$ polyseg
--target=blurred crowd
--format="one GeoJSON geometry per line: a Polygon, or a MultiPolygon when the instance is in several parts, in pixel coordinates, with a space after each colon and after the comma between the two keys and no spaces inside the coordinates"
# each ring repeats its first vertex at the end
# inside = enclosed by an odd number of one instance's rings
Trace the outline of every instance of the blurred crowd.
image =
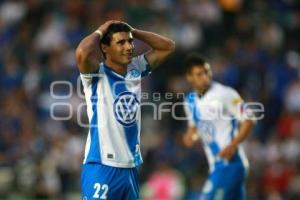
{"type": "MultiPolygon", "coordinates": [[[[271,200],[300,199],[300,2],[296,0],[125,0],[93,0],[89,1],[77,0],[0,0],[0,94],[1,98],[0,105],[0,199],[80,199],[80,170],[87,131],[86,114],[74,53],[81,39],[98,28],[101,24],[110,19],[124,20],[134,27],[158,33],[176,40],[176,52],[166,60],[159,69],[143,81],[143,91],[151,95],[143,101],[151,101],[159,105],[165,102],[177,103],[183,99],[175,94],[186,92],[190,89],[183,77],[184,67],[183,60],[188,53],[194,51],[199,52],[208,58],[213,70],[215,80],[233,87],[241,94],[246,101],[261,102],[264,106],[264,118],[258,121],[251,135],[244,144],[250,163],[247,185],[248,198],[252,200],[261,199],[271,200]],[[159,94],[159,98],[153,99],[151,94],[159,94]]],[[[181,139],[186,127],[186,122],[176,120],[167,112],[161,113],[161,117],[154,117],[153,110],[146,107],[141,110],[143,118],[141,139],[144,162],[140,169],[141,197],[146,200],[195,200],[200,193],[207,174],[208,166],[201,144],[189,149],[184,147],[181,139]]],[[[144,52],[148,47],[139,41],[135,41],[136,53],[144,52]]],[[[184,116],[180,107],[175,110],[177,116],[184,116]]]]}

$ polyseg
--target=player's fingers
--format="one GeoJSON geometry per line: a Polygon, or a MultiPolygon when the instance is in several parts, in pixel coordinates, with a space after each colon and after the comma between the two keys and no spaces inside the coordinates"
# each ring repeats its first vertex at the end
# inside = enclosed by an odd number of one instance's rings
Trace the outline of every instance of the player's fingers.
{"type": "Polygon", "coordinates": [[[120,23],[120,21],[114,20],[110,20],[108,21],[107,21],[99,27],[100,30],[104,33],[105,33],[110,25],[116,23],[120,23]]]}
{"type": "Polygon", "coordinates": [[[117,23],[121,23],[121,21],[115,20],[110,20],[109,22],[108,20],[108,25],[109,25],[117,23]]]}
{"type": "Polygon", "coordinates": [[[122,21],[119,21],[119,22],[124,24],[128,26],[132,31],[134,28],[126,22],[122,21]]]}
{"type": "Polygon", "coordinates": [[[226,153],[223,149],[219,154],[219,156],[224,157],[225,157],[226,153]]]}
{"type": "Polygon", "coordinates": [[[110,21],[106,21],[102,26],[106,28],[110,26],[112,24],[118,22],[115,20],[108,20],[110,21]]]}
{"type": "Polygon", "coordinates": [[[230,149],[226,148],[222,150],[219,154],[219,156],[220,156],[225,159],[229,160],[232,156],[232,151],[230,149]]]}
{"type": "Polygon", "coordinates": [[[183,138],[183,142],[185,146],[190,147],[191,146],[191,142],[189,138],[186,136],[184,137],[183,138]]]}

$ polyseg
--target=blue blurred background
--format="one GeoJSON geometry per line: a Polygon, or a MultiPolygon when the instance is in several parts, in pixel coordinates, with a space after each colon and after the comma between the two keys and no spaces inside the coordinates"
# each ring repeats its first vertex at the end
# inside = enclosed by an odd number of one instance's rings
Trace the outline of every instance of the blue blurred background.
{"type": "MultiPolygon", "coordinates": [[[[300,199],[300,9],[300,2],[296,0],[128,0],[121,1],[113,0],[87,1],[79,0],[0,0],[0,130],[0,199],[80,199],[79,180],[87,129],[78,125],[78,119],[86,120],[85,107],[80,106],[85,101],[80,95],[78,84],[78,72],[75,61],[74,52],[81,39],[98,28],[101,24],[110,19],[124,20],[134,27],[158,33],[176,40],[176,52],[164,62],[160,68],[143,81],[143,89],[150,97],[144,101],[151,101],[159,105],[166,101],[175,103],[183,100],[175,94],[187,92],[189,88],[183,77],[184,68],[183,63],[184,58],[189,52],[196,51],[206,56],[211,64],[215,79],[238,90],[245,100],[262,102],[265,108],[264,118],[258,122],[250,137],[244,144],[250,163],[250,169],[247,184],[248,196],[249,200],[264,199],[271,200],[300,199]],[[53,114],[61,119],[70,116],[69,120],[55,120],[51,117],[51,106],[57,103],[53,114]],[[69,81],[72,85],[62,82],[53,86],[54,97],[50,95],[52,81],[69,81]],[[69,107],[63,103],[70,103],[69,107]]],[[[162,120],[153,120],[153,110],[143,107],[142,114],[143,118],[141,140],[144,163],[140,169],[141,197],[146,200],[192,200],[196,199],[206,178],[208,168],[205,156],[200,144],[192,149],[187,149],[182,145],[181,137],[186,127],[186,122],[174,120],[168,112],[162,113],[162,120]]],[[[140,42],[135,41],[136,53],[142,52],[148,48],[140,42]]],[[[183,116],[182,109],[178,108],[175,115],[183,116]]]]}

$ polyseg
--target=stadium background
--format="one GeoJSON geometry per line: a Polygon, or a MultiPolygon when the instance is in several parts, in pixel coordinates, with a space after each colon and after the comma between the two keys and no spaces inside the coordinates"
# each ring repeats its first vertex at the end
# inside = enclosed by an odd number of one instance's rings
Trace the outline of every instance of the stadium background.
{"type": "MultiPolygon", "coordinates": [[[[77,125],[77,116],[84,116],[85,110],[78,111],[78,106],[83,100],[76,91],[78,73],[74,56],[74,51],[80,40],[108,19],[118,19],[126,21],[135,27],[159,33],[168,36],[176,41],[176,52],[157,70],[143,82],[143,91],[150,93],[150,100],[158,104],[166,100],[166,92],[174,94],[184,92],[189,89],[183,77],[183,58],[188,52],[198,51],[207,57],[212,66],[215,79],[236,88],[246,101],[259,101],[265,105],[265,118],[258,122],[250,138],[244,143],[250,163],[250,170],[247,184],[248,196],[250,200],[261,199],[275,200],[284,199],[300,200],[300,41],[300,3],[296,0],[128,0],[123,1],[109,0],[90,1],[76,0],[10,0],[0,0],[0,97],[0,199],[79,199],[79,189],[80,169],[87,130],[77,125]],[[71,103],[73,114],[71,120],[54,120],[50,118],[50,110],[52,103],[59,103],[56,112],[57,116],[67,116],[70,112],[69,107],[63,105],[64,101],[71,103]],[[70,94],[66,84],[55,85],[55,93],[59,98],[50,97],[50,84],[55,80],[71,81],[74,90],[68,99],[57,99],[70,94]]],[[[144,199],[183,199],[194,200],[199,193],[207,174],[206,160],[200,145],[190,150],[183,147],[181,137],[186,124],[181,121],[176,121],[167,113],[163,113],[162,120],[153,120],[151,109],[144,108],[143,113],[142,148],[144,163],[140,170],[141,176],[141,193],[144,199]]],[[[147,48],[136,41],[137,52],[141,52],[147,48]]],[[[183,100],[175,95],[167,101],[176,102],[183,100]]],[[[183,111],[179,109],[175,111],[180,117],[183,111]]]]}

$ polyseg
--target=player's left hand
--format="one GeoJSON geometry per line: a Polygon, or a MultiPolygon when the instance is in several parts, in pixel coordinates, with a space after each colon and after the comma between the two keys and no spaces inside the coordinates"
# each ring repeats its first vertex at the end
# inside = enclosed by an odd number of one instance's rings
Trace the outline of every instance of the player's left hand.
{"type": "Polygon", "coordinates": [[[121,21],[121,23],[125,24],[130,28],[131,32],[135,30],[132,26],[127,23],[123,21],[121,21]]]}
{"type": "Polygon", "coordinates": [[[236,151],[237,147],[235,144],[230,144],[222,150],[221,151],[219,154],[219,156],[227,160],[231,160],[232,157],[236,151]]]}

